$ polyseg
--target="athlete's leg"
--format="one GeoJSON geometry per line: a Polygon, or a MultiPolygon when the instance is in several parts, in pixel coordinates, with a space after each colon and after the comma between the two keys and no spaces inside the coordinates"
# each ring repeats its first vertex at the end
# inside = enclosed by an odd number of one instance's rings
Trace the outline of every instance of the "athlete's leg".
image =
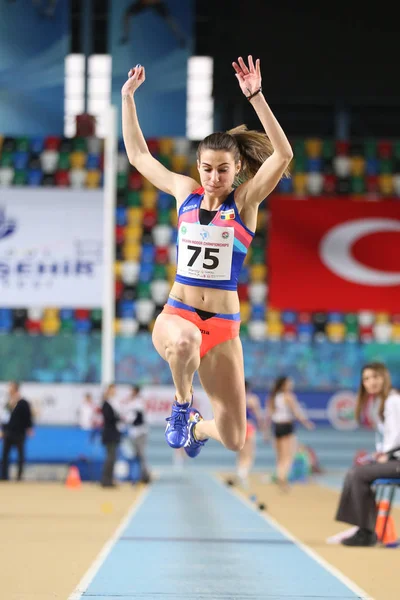
{"type": "Polygon", "coordinates": [[[246,401],[244,379],[244,371],[242,346],[239,337],[232,339],[219,344],[211,349],[202,359],[198,371],[201,383],[211,402],[214,416],[213,420],[207,421],[203,420],[196,424],[194,434],[199,441],[211,437],[219,441],[230,450],[239,451],[244,445],[246,433],[246,401]]]}
{"type": "Polygon", "coordinates": [[[242,485],[247,485],[248,477],[254,462],[255,446],[255,434],[253,433],[246,436],[246,440],[244,445],[242,449],[238,452],[237,461],[237,475],[239,480],[242,485]]]}
{"type": "Polygon", "coordinates": [[[153,343],[157,351],[163,359],[167,361],[170,367],[176,391],[176,399],[178,403],[183,404],[191,401],[191,392],[193,377],[200,364],[200,356],[201,334],[198,328],[191,322],[179,316],[161,313],[157,318],[153,330],[152,337],[153,343]]]}
{"type": "Polygon", "coordinates": [[[293,462],[296,450],[296,439],[294,434],[290,434],[286,435],[279,439],[279,443],[280,449],[277,468],[277,479],[280,484],[287,487],[288,478],[293,462]]]}

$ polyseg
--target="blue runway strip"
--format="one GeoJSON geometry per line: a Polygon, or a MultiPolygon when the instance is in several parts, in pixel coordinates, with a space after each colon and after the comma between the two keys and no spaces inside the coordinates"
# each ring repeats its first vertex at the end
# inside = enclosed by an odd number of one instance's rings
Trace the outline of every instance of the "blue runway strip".
{"type": "Polygon", "coordinates": [[[82,597],[94,600],[156,600],[169,599],[184,600],[347,600],[366,597],[354,592],[294,543],[214,479],[200,470],[180,477],[165,473],[153,485],[148,495],[121,535],[82,597]]]}

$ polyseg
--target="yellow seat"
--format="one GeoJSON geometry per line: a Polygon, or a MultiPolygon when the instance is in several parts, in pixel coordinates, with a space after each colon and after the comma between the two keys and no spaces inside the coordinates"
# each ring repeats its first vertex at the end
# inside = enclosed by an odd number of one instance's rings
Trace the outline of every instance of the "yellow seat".
{"type": "Polygon", "coordinates": [[[253,251],[252,247],[250,246],[248,249],[247,253],[245,257],[244,262],[245,265],[249,265],[251,263],[251,259],[253,251]]]}
{"type": "Polygon", "coordinates": [[[60,328],[60,320],[57,318],[44,318],[41,324],[41,329],[43,334],[46,335],[53,335],[57,334],[60,328]]]}
{"type": "Polygon", "coordinates": [[[391,334],[393,342],[394,341],[400,341],[400,323],[394,323],[392,326],[392,334],[391,334]]]}
{"type": "Polygon", "coordinates": [[[2,149],[4,138],[4,136],[2,135],[0,135],[0,152],[2,149]]]}
{"type": "Polygon", "coordinates": [[[267,269],[266,265],[258,264],[254,264],[256,265],[251,265],[250,270],[250,278],[251,282],[264,282],[266,281],[267,269]]]}
{"type": "Polygon", "coordinates": [[[173,139],[171,138],[163,138],[159,139],[159,153],[162,155],[172,155],[173,149],[173,139]]]}
{"type": "Polygon", "coordinates": [[[281,315],[280,311],[272,309],[269,309],[266,315],[267,321],[269,324],[276,323],[280,323],[281,321],[281,315]]]}
{"type": "Polygon", "coordinates": [[[70,154],[70,165],[72,169],[81,169],[85,168],[86,162],[86,153],[82,151],[75,151],[70,154]]]}
{"type": "Polygon", "coordinates": [[[262,209],[258,211],[257,218],[256,230],[257,232],[264,231],[266,230],[267,222],[267,211],[262,209]]]}
{"type": "Polygon", "coordinates": [[[174,281],[176,273],[176,266],[174,263],[170,263],[166,265],[167,277],[169,282],[174,281]]]}
{"type": "Polygon", "coordinates": [[[148,329],[150,333],[153,331],[155,323],[155,319],[154,319],[148,323],[148,329]]]}
{"type": "Polygon", "coordinates": [[[393,176],[390,174],[384,174],[379,176],[379,184],[380,192],[385,195],[390,195],[392,194],[394,189],[393,180],[393,176]]]}
{"type": "Polygon", "coordinates": [[[144,212],[142,207],[130,207],[127,211],[127,218],[128,226],[137,226],[142,225],[143,217],[143,212],[144,212]]]}
{"type": "Polygon", "coordinates": [[[384,323],[388,323],[390,322],[390,318],[388,313],[382,312],[380,312],[376,314],[375,321],[377,324],[384,323]]]}
{"type": "Polygon", "coordinates": [[[117,279],[121,279],[122,275],[122,262],[120,261],[116,261],[114,264],[114,268],[115,278],[117,279]]]}
{"type": "Polygon", "coordinates": [[[309,158],[318,158],[321,156],[322,150],[322,140],[317,138],[313,138],[311,139],[307,139],[305,142],[305,146],[306,152],[309,158]]]}
{"type": "Polygon", "coordinates": [[[345,324],[343,323],[328,323],[326,326],[326,332],[328,339],[333,340],[343,340],[345,336],[346,330],[345,324]]]}
{"type": "Polygon", "coordinates": [[[170,222],[173,227],[176,228],[178,223],[178,216],[177,211],[176,209],[172,209],[169,214],[170,218],[170,222]]]}
{"type": "Polygon", "coordinates": [[[190,177],[192,177],[195,181],[199,181],[199,172],[197,167],[197,163],[195,163],[190,166],[189,173],[190,177]]]}
{"type": "Polygon", "coordinates": [[[175,172],[181,173],[185,171],[187,169],[188,163],[188,157],[185,155],[179,155],[177,154],[172,156],[171,163],[171,169],[175,172]]]}
{"type": "Polygon", "coordinates": [[[118,335],[121,333],[121,319],[115,319],[114,322],[114,332],[117,336],[118,335]]]}
{"type": "Polygon", "coordinates": [[[85,184],[87,188],[96,189],[100,187],[101,175],[101,171],[96,169],[92,169],[94,170],[88,170],[86,176],[86,180],[85,184]]]}
{"type": "Polygon", "coordinates": [[[157,201],[157,196],[158,196],[157,192],[154,187],[153,189],[143,190],[141,193],[141,203],[144,209],[152,209],[156,207],[157,201]]]}
{"type": "Polygon", "coordinates": [[[130,243],[125,243],[123,246],[122,250],[123,258],[128,261],[138,261],[141,255],[141,245],[138,243],[132,242],[130,243]]]}
{"type": "Polygon", "coordinates": [[[351,166],[350,168],[352,177],[353,176],[359,177],[365,174],[365,159],[361,156],[354,156],[351,160],[351,166]]]}
{"type": "Polygon", "coordinates": [[[306,173],[302,173],[298,172],[300,173],[294,173],[293,178],[293,186],[294,192],[298,195],[305,195],[307,188],[307,175],[306,173]]]}
{"type": "Polygon", "coordinates": [[[59,309],[55,308],[46,308],[44,309],[43,318],[44,320],[49,319],[58,319],[59,317],[59,309]]]}
{"type": "Polygon", "coordinates": [[[130,244],[134,243],[136,244],[140,244],[143,234],[143,230],[141,226],[139,225],[128,225],[125,230],[125,244],[130,244]]]}
{"type": "Polygon", "coordinates": [[[143,178],[143,182],[142,187],[143,190],[156,190],[155,186],[147,179],[143,178]]]}
{"type": "Polygon", "coordinates": [[[283,324],[280,322],[272,322],[268,321],[267,324],[267,336],[270,338],[278,338],[282,337],[282,335],[284,328],[283,324]]]}
{"type": "Polygon", "coordinates": [[[246,301],[241,301],[240,304],[240,310],[241,320],[243,323],[247,323],[249,321],[251,313],[251,306],[250,302],[246,301]]]}

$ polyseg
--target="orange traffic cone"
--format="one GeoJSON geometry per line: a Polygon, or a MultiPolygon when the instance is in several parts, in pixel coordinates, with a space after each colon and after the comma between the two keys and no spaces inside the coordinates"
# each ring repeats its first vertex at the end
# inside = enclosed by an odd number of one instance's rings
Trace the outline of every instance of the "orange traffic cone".
{"type": "Polygon", "coordinates": [[[81,487],[81,479],[79,469],[75,466],[71,466],[68,471],[68,472],[66,480],[66,487],[72,489],[76,489],[81,487]]]}
{"type": "Polygon", "coordinates": [[[388,518],[389,506],[389,501],[385,500],[381,500],[378,505],[378,513],[375,530],[379,542],[380,542],[386,545],[398,545],[398,539],[393,518],[390,514],[388,518]],[[384,527],[386,522],[386,528],[384,527]]]}

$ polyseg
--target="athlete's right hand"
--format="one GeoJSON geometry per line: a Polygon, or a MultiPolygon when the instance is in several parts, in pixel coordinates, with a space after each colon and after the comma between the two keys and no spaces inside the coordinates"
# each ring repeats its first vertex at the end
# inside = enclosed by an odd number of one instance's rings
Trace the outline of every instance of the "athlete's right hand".
{"type": "Polygon", "coordinates": [[[145,69],[142,65],[137,65],[128,72],[128,79],[123,86],[121,90],[121,95],[131,95],[144,83],[145,79],[145,69]]]}

